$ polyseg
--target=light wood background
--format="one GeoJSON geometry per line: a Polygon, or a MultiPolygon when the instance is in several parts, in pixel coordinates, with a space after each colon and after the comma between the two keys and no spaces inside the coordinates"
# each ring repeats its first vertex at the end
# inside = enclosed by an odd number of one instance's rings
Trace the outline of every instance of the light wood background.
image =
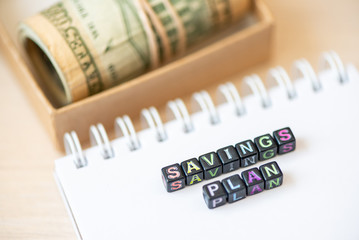
{"type": "MultiPolygon", "coordinates": [[[[60,157],[63,153],[56,151],[36,114],[24,95],[22,87],[16,80],[0,50],[0,79],[1,83],[0,94],[0,239],[75,239],[76,237],[53,177],[54,159],[60,157]]],[[[266,0],[276,19],[275,43],[271,60],[247,70],[238,74],[237,82],[244,74],[257,73],[263,77],[268,69],[279,64],[289,70],[293,60],[301,57],[305,57],[316,66],[320,52],[332,49],[337,51],[345,61],[349,61],[359,66],[359,0],[353,0],[303,0],[299,1],[277,0],[266,0]]],[[[215,88],[209,86],[209,90],[215,88]]]]}

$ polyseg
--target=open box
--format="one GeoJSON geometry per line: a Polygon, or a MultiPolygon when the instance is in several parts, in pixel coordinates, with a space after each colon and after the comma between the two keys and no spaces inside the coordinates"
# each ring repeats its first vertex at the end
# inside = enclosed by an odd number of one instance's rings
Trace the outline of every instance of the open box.
{"type": "Polygon", "coordinates": [[[63,150],[63,133],[73,130],[77,131],[80,141],[88,141],[88,132],[90,125],[100,122],[108,129],[113,129],[114,121],[117,116],[127,114],[131,117],[135,117],[141,109],[152,105],[157,106],[163,105],[168,100],[187,95],[203,88],[213,83],[225,80],[242,70],[269,57],[273,27],[273,18],[267,7],[262,0],[253,0],[252,11],[247,20],[241,22],[197,47],[184,56],[158,69],[154,70],[123,84],[87,98],[60,108],[54,108],[40,88],[24,57],[17,43],[16,34],[16,22],[30,16],[43,8],[44,1],[36,0],[31,11],[24,12],[23,6],[29,4],[23,0],[17,0],[10,3],[0,1],[0,8],[2,12],[0,16],[0,45],[18,78],[22,83],[30,99],[57,147],[63,150]],[[4,18],[4,12],[13,12],[16,6],[22,9],[10,20],[4,18]],[[36,2],[42,3],[37,5],[36,2]]]}

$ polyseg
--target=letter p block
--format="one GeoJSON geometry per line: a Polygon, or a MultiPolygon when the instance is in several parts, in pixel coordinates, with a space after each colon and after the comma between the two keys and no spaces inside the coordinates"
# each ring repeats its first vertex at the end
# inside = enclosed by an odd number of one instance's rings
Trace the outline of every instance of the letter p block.
{"type": "Polygon", "coordinates": [[[220,181],[216,181],[209,184],[203,186],[203,195],[205,202],[207,205],[209,209],[217,208],[218,207],[224,205],[227,201],[227,194],[225,190],[220,181]]]}

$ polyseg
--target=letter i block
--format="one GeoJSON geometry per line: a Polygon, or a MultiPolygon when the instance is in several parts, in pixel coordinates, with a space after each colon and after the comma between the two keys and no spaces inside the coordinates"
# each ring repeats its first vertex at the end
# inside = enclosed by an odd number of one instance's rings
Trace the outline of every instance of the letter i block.
{"type": "Polygon", "coordinates": [[[185,161],[181,163],[182,168],[186,177],[186,185],[192,185],[201,182],[204,178],[203,179],[204,173],[203,175],[203,170],[200,164],[196,158],[194,158],[185,161]]]}
{"type": "Polygon", "coordinates": [[[211,209],[224,205],[226,202],[227,195],[225,190],[220,182],[221,181],[216,181],[209,184],[203,186],[203,196],[206,203],[209,209],[211,209]]]}
{"type": "Polygon", "coordinates": [[[247,194],[248,196],[256,194],[262,192],[264,189],[264,181],[263,177],[260,172],[258,168],[253,168],[242,172],[242,177],[245,183],[247,190],[247,194]]]}
{"type": "Polygon", "coordinates": [[[265,189],[267,189],[267,190],[275,188],[281,185],[282,185],[283,179],[283,174],[277,163],[274,161],[260,166],[260,170],[263,176],[265,183],[265,189]]]}
{"type": "Polygon", "coordinates": [[[294,135],[289,127],[288,127],[273,132],[273,136],[278,146],[278,154],[284,154],[295,150],[296,144],[296,140],[294,135]]]}
{"type": "Polygon", "coordinates": [[[171,192],[179,190],[185,187],[185,176],[180,165],[178,164],[174,164],[169,166],[162,168],[162,179],[165,187],[168,192],[171,192]]]}
{"type": "Polygon", "coordinates": [[[231,176],[222,180],[222,184],[225,189],[227,193],[227,198],[229,203],[233,203],[234,202],[245,198],[246,196],[246,187],[244,183],[238,174],[231,176]]]}
{"type": "Polygon", "coordinates": [[[247,140],[236,144],[236,146],[235,146],[238,153],[240,157],[240,167],[247,167],[254,164],[258,162],[258,152],[257,148],[251,140],[247,140]]]}
{"type": "Polygon", "coordinates": [[[215,152],[211,152],[203,155],[199,157],[199,161],[203,169],[204,173],[204,179],[208,180],[209,179],[216,177],[222,174],[222,165],[220,160],[215,152]]]}
{"type": "Polygon", "coordinates": [[[257,147],[259,151],[259,160],[266,160],[275,157],[277,152],[277,145],[275,141],[270,134],[265,134],[267,135],[260,136],[254,139],[255,144],[257,147]]]}
{"type": "Polygon", "coordinates": [[[227,147],[217,150],[217,153],[223,165],[223,173],[226,173],[239,169],[240,165],[240,160],[239,156],[237,152],[233,146],[227,146],[227,147]]]}

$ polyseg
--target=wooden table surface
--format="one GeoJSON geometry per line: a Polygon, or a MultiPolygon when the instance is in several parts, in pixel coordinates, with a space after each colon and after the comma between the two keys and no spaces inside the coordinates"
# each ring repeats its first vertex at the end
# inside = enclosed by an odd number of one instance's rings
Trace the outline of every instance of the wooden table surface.
{"type": "MultiPolygon", "coordinates": [[[[2,52],[0,50],[0,71],[1,75],[0,102],[0,196],[0,239],[75,239],[76,237],[53,177],[54,160],[63,154],[55,149],[33,108],[28,102],[24,94],[22,87],[16,79],[5,60],[2,52]]],[[[332,49],[337,51],[345,62],[349,61],[359,66],[359,0],[315,0],[290,1],[284,0],[266,0],[276,19],[275,43],[271,60],[240,73],[240,76],[251,73],[258,73],[263,77],[269,68],[279,64],[289,69],[294,59],[305,57],[316,66],[320,52],[332,49]]]]}

